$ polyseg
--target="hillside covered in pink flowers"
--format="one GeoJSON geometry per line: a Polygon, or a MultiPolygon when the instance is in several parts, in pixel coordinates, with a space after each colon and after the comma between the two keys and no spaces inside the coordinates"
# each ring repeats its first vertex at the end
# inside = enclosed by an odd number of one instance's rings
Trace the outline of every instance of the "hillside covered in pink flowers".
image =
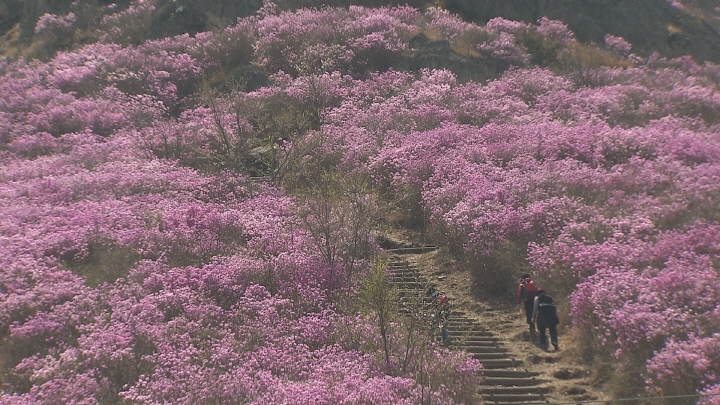
{"type": "MultiPolygon", "coordinates": [[[[386,324],[372,294],[384,286],[372,276],[382,269],[375,234],[386,212],[394,210],[464,261],[489,294],[507,294],[520,272],[531,271],[564,302],[587,362],[612,361],[614,371],[631,382],[637,394],[703,394],[698,403],[720,405],[720,240],[720,66],[684,58],[639,57],[625,39],[608,34],[602,47],[585,45],[561,22],[543,18],[532,24],[496,18],[483,25],[472,24],[439,8],[321,8],[279,13],[272,4],[224,29],[136,43],[155,5],[145,0],[117,13],[110,9],[93,25],[97,41],[53,54],[45,60],[3,59],[0,68],[0,404],[443,404],[468,403],[480,364],[465,353],[423,343],[426,331],[396,317],[386,324]],[[432,47],[453,56],[454,63],[426,53],[432,47]]],[[[76,15],[44,15],[37,22],[35,33],[60,42],[86,21],[76,15]]]]}

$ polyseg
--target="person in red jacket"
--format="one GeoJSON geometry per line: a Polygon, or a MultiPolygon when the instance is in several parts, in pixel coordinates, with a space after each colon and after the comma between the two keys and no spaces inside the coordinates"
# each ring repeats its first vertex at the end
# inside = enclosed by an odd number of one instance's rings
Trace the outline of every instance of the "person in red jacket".
{"type": "Polygon", "coordinates": [[[532,316],[533,310],[534,299],[538,289],[534,282],[527,273],[522,276],[517,292],[516,305],[519,306],[521,301],[523,302],[526,316],[527,323],[528,323],[531,336],[535,336],[536,332],[532,316]]]}

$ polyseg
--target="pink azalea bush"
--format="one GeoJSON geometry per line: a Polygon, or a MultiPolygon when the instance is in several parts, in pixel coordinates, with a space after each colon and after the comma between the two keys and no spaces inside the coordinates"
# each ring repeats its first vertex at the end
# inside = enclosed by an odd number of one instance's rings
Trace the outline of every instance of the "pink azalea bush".
{"type": "Polygon", "coordinates": [[[40,17],[36,25],[35,29],[35,33],[38,33],[46,31],[68,31],[72,29],[72,24],[76,21],[76,17],[74,13],[69,13],[65,16],[61,17],[56,15],[46,13],[40,17]]]}
{"type": "Polygon", "coordinates": [[[372,9],[353,6],[346,10],[325,8],[320,10],[305,9],[294,12],[285,12],[278,15],[269,14],[257,22],[258,40],[255,44],[255,51],[261,63],[272,71],[280,70],[293,75],[302,74],[315,74],[336,71],[348,72],[352,66],[357,71],[385,69],[389,59],[406,49],[408,40],[419,31],[414,22],[421,16],[417,10],[407,7],[372,9]]]}
{"type": "MultiPolygon", "coordinates": [[[[573,81],[545,69],[508,70],[498,81],[458,84],[448,72],[425,72],[415,79],[393,71],[373,77],[355,89],[366,98],[354,97],[328,112],[324,129],[335,146],[344,152],[343,161],[353,170],[365,170],[402,203],[425,213],[430,228],[441,241],[483,264],[484,277],[506,277],[499,285],[506,285],[517,276],[494,266],[516,251],[552,289],[571,294],[571,315],[578,328],[588,328],[587,342],[607,347],[626,372],[645,374],[649,389],[664,385],[658,371],[669,356],[660,356],[669,340],[704,339],[717,333],[717,251],[712,249],[717,222],[718,146],[714,65],[700,66],[683,60],[655,61],[656,67],[602,68],[598,71],[606,85],[592,88],[578,87],[573,81]]],[[[682,391],[704,390],[709,381],[699,372],[686,375],[694,382],[682,391]]],[[[573,38],[546,21],[545,33],[561,43],[573,38]]],[[[452,35],[446,20],[440,28],[452,35]]]]}
{"type": "Polygon", "coordinates": [[[627,55],[630,51],[632,45],[623,38],[609,34],[606,34],[604,38],[605,43],[607,47],[614,51],[619,53],[622,55],[627,55]]]}
{"type": "MultiPolygon", "coordinates": [[[[475,265],[478,277],[500,288],[515,280],[517,268],[532,268],[560,302],[567,295],[572,321],[587,345],[617,358],[618,372],[641,375],[649,392],[665,386],[666,393],[717,393],[718,289],[720,174],[720,99],[717,90],[720,68],[690,60],[628,57],[630,67],[593,67],[591,88],[564,71],[536,66],[538,49],[572,53],[574,36],[562,23],[544,18],[534,25],[495,19],[480,27],[435,8],[424,14],[410,7],[302,10],[277,14],[269,7],[225,30],[139,43],[133,19],[151,12],[152,3],[137,2],[123,14],[109,14],[102,41],[56,55],[48,61],[0,61],[0,265],[0,330],[4,403],[195,403],[199,401],[261,403],[418,403],[429,398],[438,403],[462,402],[480,366],[465,355],[432,348],[409,363],[403,362],[402,323],[392,325],[389,362],[382,356],[373,317],[344,312],[337,299],[357,296],[357,279],[345,277],[343,263],[327,259],[301,215],[310,204],[275,187],[249,181],[249,166],[281,178],[296,168],[317,168],[371,179],[383,196],[419,217],[435,239],[475,265]],[[392,58],[411,52],[410,39],[423,31],[456,46],[469,44],[485,58],[511,67],[487,83],[459,82],[449,70],[402,72],[390,68],[392,58]],[[198,92],[231,69],[252,62],[266,70],[270,84],[250,93],[237,90],[224,97],[198,92]],[[441,365],[442,374],[420,375],[430,364],[441,365]]],[[[609,38],[606,45],[622,53],[626,46],[617,38],[609,38]]],[[[292,178],[301,185],[307,172],[292,178]]]]}
{"type": "MultiPolygon", "coordinates": [[[[235,61],[251,61],[255,52],[243,36],[257,28],[260,20],[251,18],[220,33],[178,37],[127,46],[121,32],[75,51],[62,52],[46,63],[21,61],[2,64],[0,145],[4,162],[0,171],[1,236],[0,327],[4,403],[58,403],[81,404],[127,401],[139,403],[196,403],[200,401],[266,403],[420,403],[431,397],[435,403],[457,403],[475,380],[480,364],[470,357],[433,348],[410,369],[396,364],[402,354],[400,328],[394,332],[391,364],[379,358],[373,319],[340,312],[336,300],[356,294],[356,279],[346,278],[341,265],[328,266],[299,217],[296,199],[271,186],[251,183],[244,174],[215,168],[207,164],[220,150],[213,146],[221,127],[238,135],[256,130],[248,120],[238,121],[231,101],[219,100],[220,111],[192,102],[201,77],[235,61]],[[360,348],[337,326],[348,322],[369,341],[360,348]],[[437,364],[443,372],[429,381],[413,370],[437,364]]],[[[386,49],[402,49],[406,36],[393,33],[398,20],[410,22],[420,14],[410,9],[375,11],[353,8],[350,13],[358,18],[349,47],[364,59],[357,66],[367,66],[386,49]]],[[[276,87],[247,95],[249,102],[262,103],[278,95],[300,103],[316,102],[318,106],[339,106],[343,97],[333,92],[355,81],[351,77],[331,74],[322,78],[323,93],[304,79],[276,78],[276,87]]]]}

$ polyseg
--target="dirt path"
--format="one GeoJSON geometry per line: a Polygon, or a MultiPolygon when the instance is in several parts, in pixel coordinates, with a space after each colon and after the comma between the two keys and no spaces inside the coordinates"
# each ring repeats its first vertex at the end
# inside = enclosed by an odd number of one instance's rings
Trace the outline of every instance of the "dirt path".
{"type": "MultiPolygon", "coordinates": [[[[491,332],[503,343],[509,354],[523,363],[522,368],[539,374],[538,379],[546,380],[549,391],[544,402],[567,402],[611,399],[595,387],[601,382],[593,381],[593,374],[590,368],[580,363],[577,345],[573,343],[572,332],[566,322],[562,322],[559,328],[560,351],[543,351],[530,337],[524,315],[511,299],[488,298],[474,289],[470,272],[450,256],[445,249],[441,248],[430,252],[404,255],[404,259],[414,267],[429,281],[435,284],[449,296],[454,310],[461,311],[491,332]]],[[[395,229],[385,233],[386,244],[393,247],[407,247],[420,246],[428,244],[421,235],[395,229]]]]}

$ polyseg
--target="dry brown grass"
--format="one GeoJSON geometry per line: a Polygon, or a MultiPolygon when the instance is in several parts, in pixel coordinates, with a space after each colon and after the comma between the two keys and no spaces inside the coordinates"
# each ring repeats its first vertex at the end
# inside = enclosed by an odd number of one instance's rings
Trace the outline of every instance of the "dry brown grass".
{"type": "Polygon", "coordinates": [[[615,55],[608,51],[580,43],[576,43],[570,47],[569,51],[562,54],[559,59],[560,65],[562,70],[573,78],[578,85],[585,86],[596,86],[603,85],[598,74],[599,68],[604,67],[629,67],[633,65],[630,62],[615,55]]]}
{"type": "MultiPolygon", "coordinates": [[[[477,44],[485,40],[485,36],[478,32],[465,32],[458,38],[450,42],[450,48],[453,53],[468,58],[480,59],[484,56],[477,50],[477,44]]],[[[441,41],[445,39],[441,33],[434,29],[430,28],[426,28],[422,32],[430,41],[441,41]]]]}
{"type": "Polygon", "coordinates": [[[19,41],[20,35],[19,24],[16,24],[13,28],[8,31],[0,40],[0,56],[3,56],[13,58],[22,55],[22,48],[19,41]]]}
{"type": "Polygon", "coordinates": [[[472,47],[464,46],[461,44],[452,43],[450,46],[451,49],[454,53],[464,57],[476,59],[481,59],[483,58],[482,54],[478,51],[476,47],[472,47]]]}
{"type": "Polygon", "coordinates": [[[568,61],[573,66],[585,69],[590,68],[597,68],[602,66],[613,67],[628,67],[632,65],[629,61],[622,59],[611,53],[593,46],[583,44],[578,42],[572,45],[569,52],[563,56],[563,59],[568,61]]]}

